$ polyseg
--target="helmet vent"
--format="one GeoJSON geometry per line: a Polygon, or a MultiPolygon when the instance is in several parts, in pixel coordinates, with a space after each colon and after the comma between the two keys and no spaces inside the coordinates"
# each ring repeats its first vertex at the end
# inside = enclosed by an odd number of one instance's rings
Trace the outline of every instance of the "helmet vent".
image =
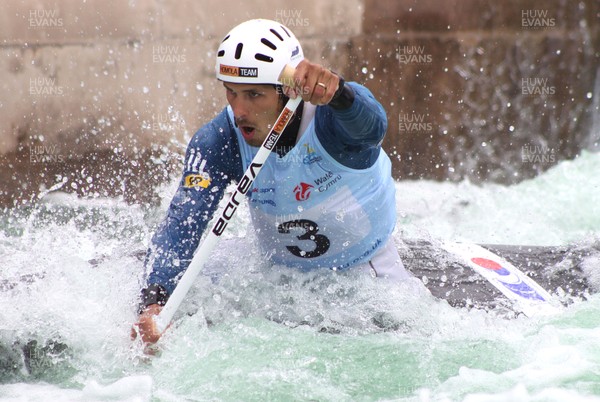
{"type": "Polygon", "coordinates": [[[261,42],[262,43],[267,46],[273,50],[275,50],[278,48],[273,43],[268,40],[262,37],[261,42]]]}
{"type": "Polygon", "coordinates": [[[274,59],[271,57],[260,53],[256,53],[258,54],[255,54],[255,58],[260,61],[271,63],[272,63],[274,59]]]}
{"type": "Polygon", "coordinates": [[[281,28],[288,36],[289,37],[291,38],[291,36],[287,29],[283,26],[280,26],[281,28]]]}
{"type": "Polygon", "coordinates": [[[283,41],[284,40],[280,34],[276,31],[274,29],[270,29],[270,33],[271,32],[276,36],[278,37],[280,41],[283,41]]]}
{"type": "Polygon", "coordinates": [[[243,48],[243,43],[238,43],[237,47],[236,48],[235,55],[235,59],[240,59],[243,48]]]}

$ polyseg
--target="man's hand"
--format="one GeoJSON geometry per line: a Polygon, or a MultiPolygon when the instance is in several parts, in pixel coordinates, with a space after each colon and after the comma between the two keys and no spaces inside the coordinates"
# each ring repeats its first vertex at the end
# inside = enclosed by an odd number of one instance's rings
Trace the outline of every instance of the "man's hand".
{"type": "Polygon", "coordinates": [[[147,344],[154,344],[159,340],[162,334],[158,330],[154,321],[154,316],[158,315],[163,307],[157,304],[153,304],[146,307],[139,317],[138,321],[132,329],[131,334],[132,340],[136,338],[138,333],[139,333],[143,342],[147,344]]]}
{"type": "Polygon", "coordinates": [[[340,80],[339,76],[332,72],[328,69],[320,65],[312,63],[307,60],[303,60],[297,66],[294,74],[293,87],[284,86],[284,93],[289,97],[294,99],[299,95],[305,102],[309,102],[315,105],[326,105],[331,101],[338,88],[340,80]]]}

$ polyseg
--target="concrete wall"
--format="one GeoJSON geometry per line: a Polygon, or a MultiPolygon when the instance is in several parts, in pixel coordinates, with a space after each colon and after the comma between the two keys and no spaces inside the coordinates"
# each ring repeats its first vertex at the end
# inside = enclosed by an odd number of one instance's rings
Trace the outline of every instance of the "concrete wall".
{"type": "Polygon", "coordinates": [[[174,170],[190,135],[225,105],[224,93],[214,78],[214,52],[223,35],[238,22],[257,17],[276,19],[291,27],[302,42],[308,57],[370,87],[388,111],[389,128],[385,146],[393,158],[395,177],[513,181],[531,176],[564,158],[573,157],[582,148],[595,146],[590,132],[594,106],[594,86],[599,58],[600,5],[594,0],[571,1],[545,0],[489,2],[482,0],[376,0],[294,1],[268,0],[249,2],[225,0],[102,0],[22,0],[3,3],[0,23],[0,205],[12,205],[20,200],[35,200],[40,191],[53,187],[93,196],[120,195],[131,201],[151,200],[154,188],[174,170]],[[544,27],[529,25],[523,18],[544,27]]]}
{"type": "Polygon", "coordinates": [[[339,47],[331,61],[331,68],[341,69],[348,59],[343,50],[348,38],[360,34],[363,14],[362,0],[327,2],[314,0],[301,2],[272,0],[250,2],[219,0],[136,0],[87,0],[40,1],[24,0],[7,2],[0,16],[0,134],[0,205],[11,205],[18,200],[34,200],[39,191],[66,181],[61,189],[96,196],[120,194],[132,201],[148,199],[154,186],[166,179],[170,168],[180,169],[172,160],[180,157],[187,141],[195,131],[225,105],[224,92],[214,77],[215,50],[228,29],[250,18],[268,18],[284,22],[302,39],[307,57],[317,59],[339,47]]]}
{"type": "Polygon", "coordinates": [[[599,116],[600,92],[600,1],[532,0],[505,0],[496,2],[483,0],[416,0],[388,1],[366,0],[363,33],[352,39],[354,73],[359,74],[362,68],[357,60],[367,60],[367,71],[374,76],[365,82],[386,103],[391,129],[385,147],[396,156],[395,175],[399,178],[469,179],[476,182],[488,180],[504,183],[512,183],[534,176],[566,158],[572,158],[583,149],[599,149],[600,127],[592,128],[594,116],[599,116]]]}

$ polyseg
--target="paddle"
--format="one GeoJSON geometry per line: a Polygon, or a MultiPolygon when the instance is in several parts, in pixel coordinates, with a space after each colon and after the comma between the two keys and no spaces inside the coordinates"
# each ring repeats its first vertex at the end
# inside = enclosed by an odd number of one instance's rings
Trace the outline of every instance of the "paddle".
{"type": "MultiPolygon", "coordinates": [[[[242,177],[239,181],[236,189],[216,220],[202,243],[195,253],[190,264],[158,316],[154,317],[155,324],[161,334],[166,329],[192,285],[195,279],[207,261],[212,251],[217,244],[244,197],[276,144],[281,134],[289,122],[302,99],[298,97],[294,99],[289,99],[283,109],[259,150],[242,177]]],[[[278,80],[284,84],[293,82],[294,68],[288,65],[282,71],[278,80]]]]}

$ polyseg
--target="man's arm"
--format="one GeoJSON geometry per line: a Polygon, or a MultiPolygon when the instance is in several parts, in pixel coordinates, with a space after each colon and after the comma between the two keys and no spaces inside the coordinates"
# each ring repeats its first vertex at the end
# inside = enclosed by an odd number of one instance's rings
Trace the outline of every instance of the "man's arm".
{"type": "Polygon", "coordinates": [[[142,292],[142,307],[154,304],[164,304],[176,286],[181,273],[185,271],[190,263],[201,237],[218,206],[228,185],[243,174],[238,144],[226,112],[224,110],[220,115],[199,130],[191,140],[186,153],[184,170],[179,187],[171,202],[165,218],[154,235],[146,260],[146,269],[150,271],[147,280],[147,287],[142,292]]]}
{"type": "Polygon", "coordinates": [[[178,189],[169,207],[166,217],[153,237],[146,261],[146,269],[150,270],[147,280],[147,286],[142,291],[138,322],[133,326],[131,334],[133,340],[139,333],[145,344],[152,344],[158,341],[161,335],[156,326],[153,317],[159,314],[163,306],[176,286],[179,276],[189,265],[202,235],[219,204],[228,185],[243,173],[239,151],[239,145],[234,134],[232,125],[225,110],[212,121],[200,129],[191,140],[186,153],[184,172],[178,189]]]}
{"type": "Polygon", "coordinates": [[[339,96],[344,98],[335,97],[329,105],[317,107],[315,121],[317,136],[327,152],[339,162],[345,166],[356,169],[364,169],[373,165],[379,155],[381,143],[387,130],[387,117],[383,108],[367,88],[354,82],[341,84],[339,96]]]}

